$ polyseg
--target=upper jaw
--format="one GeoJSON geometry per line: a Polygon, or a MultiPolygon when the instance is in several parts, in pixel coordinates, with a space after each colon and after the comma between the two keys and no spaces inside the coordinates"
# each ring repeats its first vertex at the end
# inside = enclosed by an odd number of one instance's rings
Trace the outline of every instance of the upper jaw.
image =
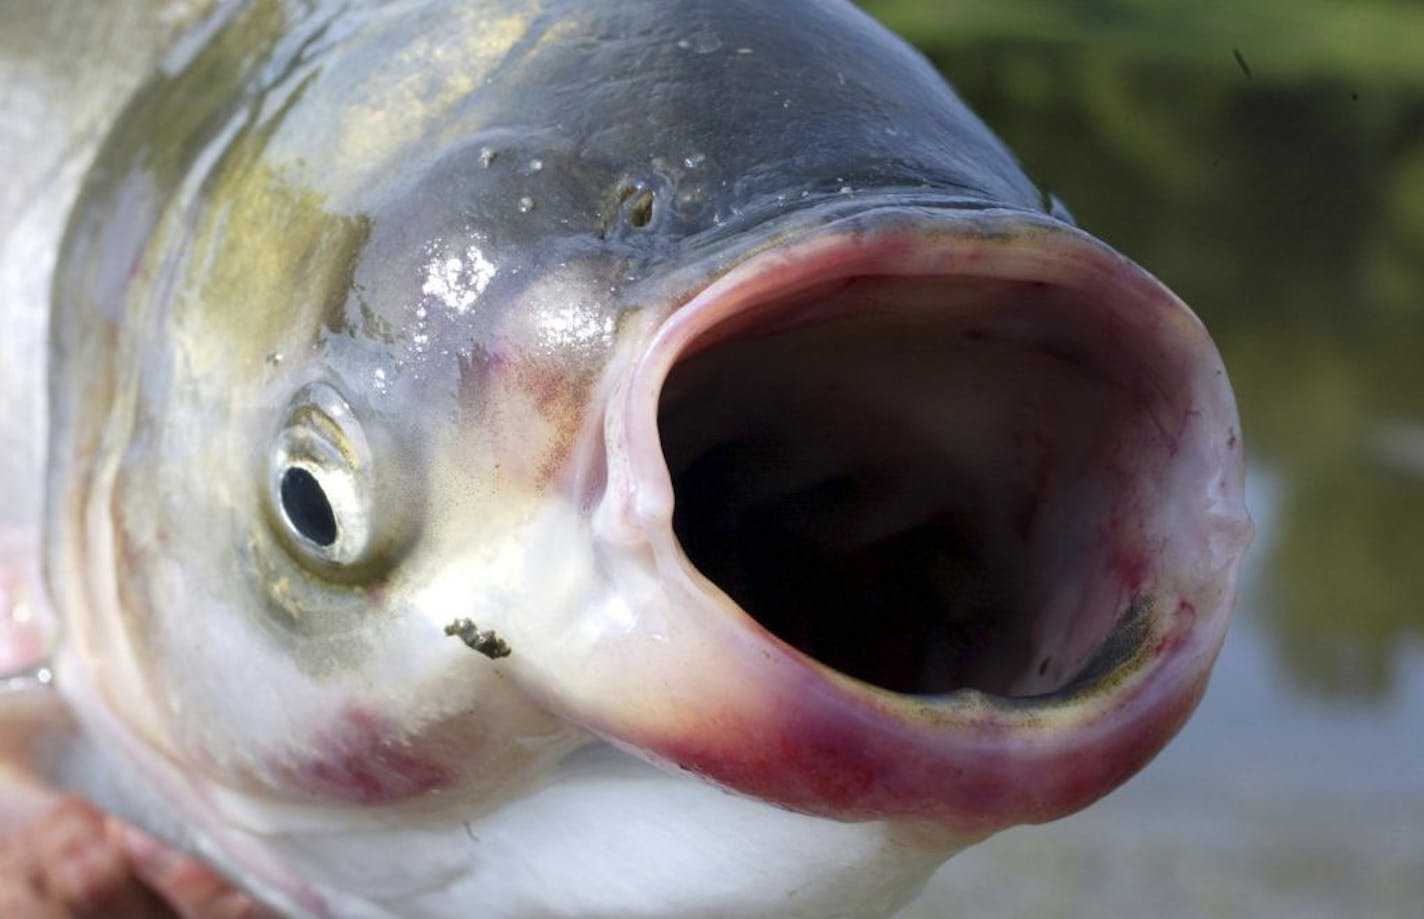
{"type": "Polygon", "coordinates": [[[595,474],[581,476],[591,499],[595,593],[576,615],[580,637],[511,666],[522,682],[555,711],[648,758],[785,807],[834,818],[926,821],[960,835],[1050,819],[1084,806],[1135,772],[1176,732],[1200,697],[1230,616],[1238,562],[1251,534],[1242,499],[1242,450],[1234,402],[1217,353],[1196,317],[1158,282],[1099,242],[1046,216],[994,210],[940,214],[893,207],[830,223],[745,259],[627,343],[632,358],[610,376],[595,474]]]}

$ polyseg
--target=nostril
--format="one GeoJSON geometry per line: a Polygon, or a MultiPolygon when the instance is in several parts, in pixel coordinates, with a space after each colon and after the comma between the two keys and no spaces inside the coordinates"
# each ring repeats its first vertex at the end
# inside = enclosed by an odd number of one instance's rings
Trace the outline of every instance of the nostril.
{"type": "Polygon", "coordinates": [[[625,203],[624,210],[628,224],[635,229],[641,229],[646,227],[652,222],[655,198],[652,189],[644,188],[634,192],[625,203]]]}

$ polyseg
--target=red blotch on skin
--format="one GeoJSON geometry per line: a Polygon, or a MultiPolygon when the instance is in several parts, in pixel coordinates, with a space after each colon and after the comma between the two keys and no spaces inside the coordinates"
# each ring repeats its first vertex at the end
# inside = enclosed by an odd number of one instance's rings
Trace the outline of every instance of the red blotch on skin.
{"type": "Polygon", "coordinates": [[[295,767],[297,780],[306,791],[320,798],[358,804],[374,804],[410,798],[434,792],[451,784],[452,778],[447,767],[424,756],[400,739],[400,733],[382,718],[359,708],[350,708],[330,731],[316,740],[321,753],[295,767]]]}
{"type": "Polygon", "coordinates": [[[1115,574],[1126,591],[1131,594],[1139,592],[1146,582],[1149,571],[1149,562],[1146,554],[1139,550],[1119,547],[1113,556],[1112,563],[1115,574]]]}
{"type": "Polygon", "coordinates": [[[1175,620],[1169,632],[1157,642],[1153,649],[1155,654],[1159,656],[1169,656],[1179,651],[1187,642],[1191,636],[1196,618],[1196,611],[1194,605],[1183,599],[1178,605],[1175,620]]]}

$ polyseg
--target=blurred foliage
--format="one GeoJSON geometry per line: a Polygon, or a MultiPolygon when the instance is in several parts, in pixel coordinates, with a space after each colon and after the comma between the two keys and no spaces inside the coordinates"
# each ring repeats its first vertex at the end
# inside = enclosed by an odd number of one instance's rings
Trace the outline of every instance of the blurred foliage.
{"type": "Polygon", "coordinates": [[[1358,462],[1301,476],[1291,486],[1286,513],[1270,560],[1269,591],[1259,612],[1270,627],[1285,670],[1304,684],[1327,695],[1386,700],[1396,678],[1398,645],[1411,637],[1424,638],[1424,616],[1419,615],[1419,598],[1424,597],[1424,572],[1420,520],[1424,520],[1424,483],[1358,462]]]}
{"type": "Polygon", "coordinates": [[[1122,58],[1236,70],[1231,50],[1239,48],[1256,78],[1289,83],[1348,75],[1352,80],[1424,87],[1424,67],[1419,63],[1424,42],[1424,4],[1409,0],[1085,0],[864,0],[860,4],[882,21],[932,55],[1004,42],[1053,48],[1090,46],[1096,51],[1122,58]]]}
{"type": "Polygon", "coordinates": [[[1272,631],[1280,660],[1301,685],[1329,695],[1363,699],[1388,697],[1400,648],[1424,637],[1424,453],[1386,467],[1373,447],[1383,426],[1424,423],[1424,4],[1375,0],[1207,0],[1190,4],[1151,0],[919,0],[867,0],[862,5],[923,48],[1046,187],[1067,202],[1081,224],[1149,267],[1192,304],[1211,328],[1234,379],[1252,460],[1283,481],[1285,500],[1263,541],[1264,596],[1254,614],[1272,631]]]}

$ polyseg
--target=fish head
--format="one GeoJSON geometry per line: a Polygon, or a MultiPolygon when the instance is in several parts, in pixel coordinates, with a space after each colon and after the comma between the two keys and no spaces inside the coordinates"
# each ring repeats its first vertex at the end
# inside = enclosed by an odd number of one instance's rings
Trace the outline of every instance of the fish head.
{"type": "Polygon", "coordinates": [[[1248,539],[1238,420],[1220,359],[1199,321],[1155,279],[1069,223],[923,60],[847,6],[665,5],[620,3],[321,5],[263,3],[225,10],[205,42],[183,52],[121,119],[74,215],[57,280],[48,565],[66,630],[58,681],[121,783],[117,797],[285,908],[298,912],[449,911],[496,901],[505,912],[776,911],[795,890],[808,914],[889,909],[948,854],[1005,826],[1054,819],[1088,804],[1136,772],[1179,729],[1200,696],[1229,618],[1238,561],[1248,539]],[[561,833],[578,855],[556,859],[561,833]]]}

